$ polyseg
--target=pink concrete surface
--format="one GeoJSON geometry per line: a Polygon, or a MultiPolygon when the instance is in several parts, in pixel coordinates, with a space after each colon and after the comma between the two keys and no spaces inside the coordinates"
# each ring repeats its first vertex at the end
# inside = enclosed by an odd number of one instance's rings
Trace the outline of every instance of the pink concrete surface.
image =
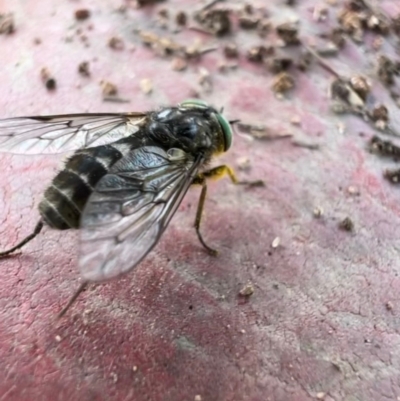
{"type": "MultiPolygon", "coordinates": [[[[90,0],[56,2],[48,0],[26,1],[2,0],[0,13],[14,12],[15,33],[0,36],[0,117],[75,112],[146,110],[176,103],[198,92],[202,98],[224,109],[228,118],[267,124],[273,135],[291,133],[296,141],[319,146],[318,150],[295,146],[290,138],[271,141],[258,140],[236,133],[232,150],[219,160],[240,168],[243,158],[249,158],[250,171],[237,171],[241,179],[265,179],[265,188],[233,187],[228,180],[210,184],[203,227],[204,238],[220,251],[218,258],[207,255],[198,242],[192,227],[199,190],[195,188],[188,194],[158,246],[131,274],[108,284],[89,288],[61,321],[55,317],[79,284],[76,233],[46,230],[19,253],[0,262],[0,401],[82,400],[134,401],[302,401],[320,399],[328,401],[383,401],[400,400],[400,190],[383,179],[383,169],[397,165],[393,161],[380,159],[366,151],[367,140],[377,132],[359,117],[333,114],[327,90],[334,77],[315,62],[307,72],[291,69],[297,86],[281,100],[271,91],[273,75],[243,56],[253,44],[275,45],[278,39],[272,32],[263,40],[252,32],[240,31],[220,40],[187,28],[176,34],[160,30],[154,22],[159,8],[193,11],[204,2],[169,1],[137,10],[128,1],[90,0]],[[190,61],[187,71],[178,72],[171,69],[171,58],[161,58],[142,45],[135,29],[143,29],[169,36],[187,45],[201,38],[206,47],[236,41],[241,53],[238,69],[220,73],[217,66],[224,57],[221,49],[203,56],[200,61],[190,61]],[[101,80],[114,83],[127,103],[102,102],[101,80]],[[198,80],[200,66],[208,69],[213,80],[213,92],[204,94],[198,80]],[[56,77],[57,89],[49,93],[40,80],[40,70],[45,66],[56,77]],[[123,39],[124,50],[111,50],[106,43],[113,35],[123,39]],[[83,61],[90,62],[91,77],[79,76],[76,66],[83,61]],[[77,22],[73,13],[82,7],[92,11],[89,19],[77,22]],[[148,96],[140,90],[141,79],[151,79],[154,90],[148,96]],[[247,299],[239,296],[240,290],[250,281],[255,293],[247,299]],[[355,224],[351,233],[337,227],[346,216],[355,224]],[[127,6],[125,13],[118,10],[121,5],[127,6]]],[[[1,155],[0,160],[0,248],[9,247],[31,232],[39,217],[36,207],[46,186],[61,164],[60,157],[1,155]]],[[[359,46],[348,39],[345,48],[326,62],[341,75],[362,74],[371,80],[374,101],[388,106],[392,126],[400,132],[399,110],[375,75],[376,56],[381,52],[398,59],[395,36],[384,38],[381,51],[372,50],[373,33],[359,46]]],[[[319,23],[313,19],[314,0],[304,0],[292,8],[277,0],[268,2],[267,8],[273,25],[297,17],[300,22],[300,36],[307,44],[335,25],[343,1],[329,7],[328,20],[319,23]]],[[[381,5],[387,16],[400,14],[400,3],[382,0],[381,5]]],[[[298,54],[295,47],[288,54],[298,54]]]]}

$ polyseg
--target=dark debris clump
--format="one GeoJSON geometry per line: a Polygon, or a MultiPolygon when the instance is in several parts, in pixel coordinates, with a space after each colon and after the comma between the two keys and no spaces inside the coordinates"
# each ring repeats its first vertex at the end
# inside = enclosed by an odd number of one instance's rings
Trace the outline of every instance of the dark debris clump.
{"type": "Polygon", "coordinates": [[[206,30],[213,34],[217,36],[223,36],[229,34],[231,31],[230,10],[214,9],[209,9],[196,13],[195,18],[206,30]]]}

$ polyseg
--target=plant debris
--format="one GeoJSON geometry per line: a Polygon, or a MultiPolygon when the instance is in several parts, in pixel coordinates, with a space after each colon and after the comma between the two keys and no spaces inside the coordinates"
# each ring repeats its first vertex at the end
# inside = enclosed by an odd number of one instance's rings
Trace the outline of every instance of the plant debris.
{"type": "Polygon", "coordinates": [[[215,9],[206,9],[205,11],[203,7],[203,10],[195,14],[195,18],[197,22],[209,32],[216,36],[223,36],[229,34],[231,31],[231,25],[230,14],[229,10],[215,9]]]}
{"type": "Polygon", "coordinates": [[[254,46],[248,50],[246,56],[249,61],[256,62],[263,62],[265,58],[274,53],[274,48],[272,47],[267,47],[263,45],[257,45],[259,46],[254,46]]]}
{"type": "Polygon", "coordinates": [[[395,145],[394,143],[388,140],[384,140],[377,136],[373,136],[369,142],[368,147],[371,152],[372,153],[387,157],[393,157],[396,159],[400,158],[400,146],[395,145]]]}
{"type": "Polygon", "coordinates": [[[56,89],[56,81],[55,79],[50,72],[46,67],[43,67],[40,72],[40,74],[42,81],[45,85],[47,89],[47,90],[51,91],[56,89]]]}
{"type": "Polygon", "coordinates": [[[280,38],[284,41],[285,45],[289,46],[298,45],[301,43],[298,37],[298,26],[292,23],[284,23],[276,27],[276,31],[280,38]]]}
{"type": "Polygon", "coordinates": [[[7,13],[9,14],[0,14],[0,34],[4,34],[9,35],[15,32],[14,18],[12,13],[7,13]]]}

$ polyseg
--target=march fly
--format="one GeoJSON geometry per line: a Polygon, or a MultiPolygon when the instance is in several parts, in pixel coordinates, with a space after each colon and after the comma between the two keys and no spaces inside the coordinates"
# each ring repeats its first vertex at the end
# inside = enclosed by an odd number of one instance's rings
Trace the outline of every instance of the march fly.
{"type": "Polygon", "coordinates": [[[207,178],[229,175],[233,183],[238,183],[231,167],[223,165],[210,169],[206,168],[213,156],[228,150],[232,143],[231,123],[217,110],[201,100],[187,100],[174,107],[168,107],[144,113],[100,114],[78,114],[12,118],[0,120],[0,151],[16,154],[53,154],[75,151],[46,190],[39,205],[40,219],[32,233],[15,246],[0,253],[1,258],[17,250],[38,235],[44,226],[61,230],[80,229],[80,248],[79,267],[82,278],[82,285],[59,315],[64,314],[88,283],[105,281],[119,276],[133,269],[156,245],[189,188],[193,184],[198,184],[202,187],[194,224],[198,239],[208,252],[216,254],[215,250],[206,244],[200,232],[201,218],[207,191],[207,178]]]}

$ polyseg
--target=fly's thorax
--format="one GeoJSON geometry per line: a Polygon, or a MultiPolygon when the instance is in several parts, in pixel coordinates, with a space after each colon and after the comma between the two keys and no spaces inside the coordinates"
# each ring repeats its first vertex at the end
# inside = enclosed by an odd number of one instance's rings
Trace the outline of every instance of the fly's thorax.
{"type": "Polygon", "coordinates": [[[224,140],[222,131],[213,108],[197,109],[188,109],[175,107],[173,108],[166,108],[152,114],[149,119],[148,128],[149,135],[166,148],[179,148],[190,154],[195,156],[201,153],[210,158],[213,154],[223,152],[224,148],[224,140]]]}

